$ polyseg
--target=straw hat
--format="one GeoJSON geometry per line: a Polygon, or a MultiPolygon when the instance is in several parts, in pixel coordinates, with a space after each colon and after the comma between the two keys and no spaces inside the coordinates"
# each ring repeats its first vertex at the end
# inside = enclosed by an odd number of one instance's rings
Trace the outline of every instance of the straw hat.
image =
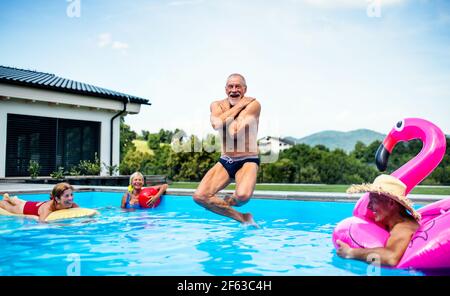
{"type": "Polygon", "coordinates": [[[395,177],[390,175],[384,175],[384,174],[377,177],[372,184],[368,184],[354,185],[347,189],[347,193],[351,193],[368,192],[374,193],[381,194],[394,200],[400,204],[407,209],[414,218],[418,221],[420,221],[421,217],[420,213],[419,213],[413,209],[413,203],[407,198],[405,194],[406,190],[406,185],[401,181],[395,177]]]}

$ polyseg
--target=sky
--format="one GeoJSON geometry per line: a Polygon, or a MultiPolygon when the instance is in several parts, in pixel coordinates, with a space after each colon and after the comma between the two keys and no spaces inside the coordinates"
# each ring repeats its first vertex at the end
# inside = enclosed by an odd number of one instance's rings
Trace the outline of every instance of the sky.
{"type": "Polygon", "coordinates": [[[285,136],[302,137],[325,130],[347,131],[364,128],[386,133],[403,117],[420,117],[432,121],[450,135],[450,0],[282,0],[275,1],[253,0],[147,0],[123,1],[113,0],[1,0],[0,5],[0,65],[36,70],[145,98],[152,102],[151,106],[142,106],[140,114],[127,116],[125,120],[135,132],[180,128],[188,133],[203,136],[213,132],[209,120],[211,102],[226,97],[224,88],[227,76],[232,73],[240,73],[246,77],[248,88],[247,95],[257,98],[262,105],[259,136],[285,136]]]}

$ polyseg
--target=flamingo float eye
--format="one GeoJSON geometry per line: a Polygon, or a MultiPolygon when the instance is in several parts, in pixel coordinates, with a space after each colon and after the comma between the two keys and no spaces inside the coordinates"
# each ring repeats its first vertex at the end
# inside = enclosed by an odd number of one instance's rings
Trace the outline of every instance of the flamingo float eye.
{"type": "Polygon", "coordinates": [[[398,121],[394,127],[396,131],[401,132],[403,130],[404,126],[404,120],[399,120],[401,121],[398,121]]]}

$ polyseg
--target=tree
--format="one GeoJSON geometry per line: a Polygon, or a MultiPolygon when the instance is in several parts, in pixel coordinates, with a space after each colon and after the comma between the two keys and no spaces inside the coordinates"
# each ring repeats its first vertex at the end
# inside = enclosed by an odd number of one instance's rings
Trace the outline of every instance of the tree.
{"type": "MultiPolygon", "coordinates": [[[[375,166],[375,154],[381,143],[380,141],[375,141],[367,145],[361,142],[357,142],[353,151],[348,154],[344,150],[337,149],[332,151],[323,145],[310,146],[305,144],[298,144],[280,152],[278,162],[261,164],[258,174],[258,182],[350,184],[366,182],[372,182],[379,173],[375,166]]],[[[123,160],[120,167],[122,173],[130,174],[138,169],[145,174],[167,175],[171,180],[182,181],[200,181],[209,169],[216,164],[220,154],[220,139],[215,135],[209,134],[201,141],[197,136],[190,136],[178,129],[172,131],[161,129],[156,133],[142,132],[142,138],[146,139],[149,146],[153,151],[155,155],[137,153],[132,141],[136,138],[136,134],[121,120],[121,153],[123,153],[123,160]],[[176,135],[178,139],[172,139],[176,135]]],[[[417,140],[406,143],[399,143],[391,154],[388,165],[387,174],[391,173],[417,155],[422,147],[422,143],[417,140]]],[[[450,149],[447,150],[442,162],[424,182],[424,184],[450,184],[450,149]]],[[[447,139],[447,146],[450,147],[450,139],[447,139]]]]}
{"type": "Polygon", "coordinates": [[[381,144],[381,141],[377,140],[367,146],[363,143],[360,141],[356,142],[354,150],[350,153],[350,156],[356,159],[357,159],[363,163],[375,165],[375,158],[376,152],[381,144]]]}
{"type": "Polygon", "coordinates": [[[182,130],[176,129],[173,132],[169,130],[159,129],[161,130],[157,133],[149,133],[144,131],[142,132],[146,137],[147,142],[148,140],[148,144],[149,148],[153,150],[158,149],[161,144],[171,144],[173,136],[182,130]]]}
{"type": "Polygon", "coordinates": [[[126,153],[130,150],[135,151],[136,149],[135,145],[133,144],[133,140],[137,139],[136,138],[136,132],[135,132],[131,130],[129,125],[125,124],[124,117],[121,117],[120,120],[120,161],[122,161],[126,153]]]}
{"type": "Polygon", "coordinates": [[[150,133],[149,131],[143,130],[141,132],[142,135],[141,136],[142,140],[148,141],[150,133]]]}
{"type": "Polygon", "coordinates": [[[264,176],[265,182],[281,183],[286,182],[293,183],[296,179],[296,167],[293,161],[287,158],[283,158],[278,160],[277,162],[268,164],[264,170],[264,176]]]}
{"type": "Polygon", "coordinates": [[[158,134],[150,134],[148,135],[148,139],[147,141],[148,145],[151,150],[156,150],[160,148],[160,139],[158,134]]]}
{"type": "Polygon", "coordinates": [[[207,171],[215,165],[220,155],[218,151],[209,152],[204,150],[202,147],[202,142],[197,136],[190,136],[187,141],[182,141],[181,143],[177,143],[177,148],[171,150],[169,158],[169,165],[171,169],[171,176],[173,180],[184,181],[200,181],[207,171]]]}
{"type": "Polygon", "coordinates": [[[298,179],[297,183],[320,183],[321,181],[320,175],[318,170],[314,166],[310,165],[309,166],[301,167],[299,173],[298,179]]]}
{"type": "Polygon", "coordinates": [[[143,171],[145,174],[154,175],[162,175],[171,176],[171,170],[169,164],[169,160],[170,154],[172,149],[171,149],[170,145],[166,144],[162,144],[159,148],[154,150],[154,154],[144,168],[143,171]]]}
{"type": "Polygon", "coordinates": [[[131,150],[128,150],[119,166],[121,174],[128,175],[129,175],[137,171],[140,171],[144,173],[143,170],[151,161],[151,155],[147,153],[145,153],[138,151],[134,151],[130,149],[131,150]]]}

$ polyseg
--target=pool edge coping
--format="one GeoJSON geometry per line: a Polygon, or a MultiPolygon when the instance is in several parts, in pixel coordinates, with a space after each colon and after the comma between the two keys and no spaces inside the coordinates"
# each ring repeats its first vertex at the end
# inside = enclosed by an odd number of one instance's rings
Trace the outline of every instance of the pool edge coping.
{"type": "MultiPolygon", "coordinates": [[[[346,202],[356,202],[363,194],[352,194],[328,192],[303,192],[281,191],[271,191],[255,190],[252,198],[257,199],[293,200],[310,201],[346,202]]],[[[112,192],[125,193],[128,187],[106,186],[74,185],[75,191],[78,192],[112,192]]],[[[408,196],[413,202],[422,203],[430,203],[447,198],[445,195],[427,195],[411,194],[408,196]]],[[[26,189],[11,189],[6,192],[12,194],[47,194],[51,191],[51,186],[48,188],[26,189]]],[[[169,188],[166,193],[167,195],[182,196],[192,196],[196,189],[189,189],[169,188]]],[[[228,194],[232,194],[235,190],[223,190],[219,192],[218,196],[221,197],[228,194]]]]}

